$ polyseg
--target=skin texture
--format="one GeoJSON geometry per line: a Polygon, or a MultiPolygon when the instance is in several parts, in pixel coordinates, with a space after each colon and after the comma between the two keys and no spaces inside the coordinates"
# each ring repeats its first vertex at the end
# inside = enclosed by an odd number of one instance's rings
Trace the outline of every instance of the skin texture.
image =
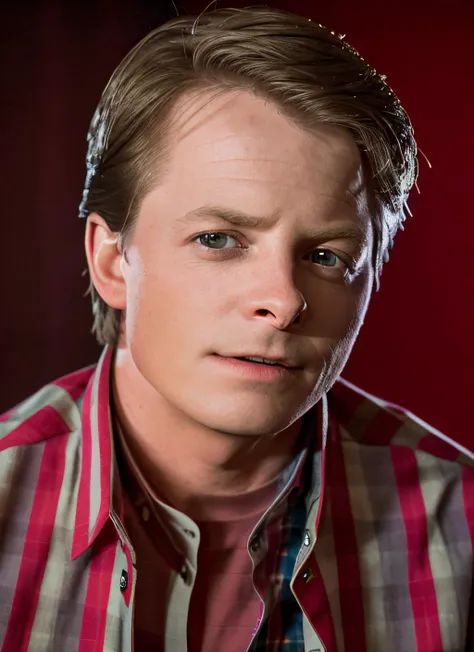
{"type": "Polygon", "coordinates": [[[347,360],[365,316],[373,283],[371,260],[373,235],[359,151],[344,129],[322,125],[309,133],[281,114],[275,106],[245,91],[218,93],[202,92],[182,98],[175,108],[171,134],[170,160],[156,186],[144,197],[133,232],[122,252],[100,215],[89,215],[86,233],[86,250],[92,279],[100,295],[110,305],[125,311],[124,331],[115,356],[112,381],[115,412],[131,448],[147,478],[158,492],[183,509],[206,495],[239,493],[252,490],[272,480],[292,457],[303,414],[315,404],[336,379],[347,360]],[[247,379],[216,360],[215,355],[286,355],[301,368],[288,379],[271,383],[247,379]],[[258,217],[264,222],[258,228],[237,226],[211,214],[216,207],[258,217]]]}

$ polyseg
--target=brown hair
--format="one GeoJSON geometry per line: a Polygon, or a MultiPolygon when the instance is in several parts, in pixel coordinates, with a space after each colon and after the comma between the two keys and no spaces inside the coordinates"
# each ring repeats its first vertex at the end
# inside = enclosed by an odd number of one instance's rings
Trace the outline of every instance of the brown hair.
{"type": "MultiPolygon", "coordinates": [[[[222,9],[205,13],[198,17],[186,16],[174,19],[154,30],[132,49],[116,69],[104,91],[92,121],[88,136],[87,175],[80,213],[82,218],[94,211],[103,217],[112,231],[120,234],[119,244],[123,244],[130,233],[144,196],[159,179],[159,165],[166,157],[171,110],[183,93],[200,89],[247,89],[277,105],[282,111],[308,129],[320,123],[342,126],[349,130],[359,149],[368,173],[373,207],[373,220],[376,239],[373,260],[377,280],[397,232],[406,218],[406,200],[418,174],[417,150],[409,118],[383,76],[378,75],[342,37],[305,18],[270,8],[222,9]]],[[[91,283],[90,288],[94,316],[93,331],[101,344],[115,345],[119,334],[121,313],[104,302],[91,283]]]]}

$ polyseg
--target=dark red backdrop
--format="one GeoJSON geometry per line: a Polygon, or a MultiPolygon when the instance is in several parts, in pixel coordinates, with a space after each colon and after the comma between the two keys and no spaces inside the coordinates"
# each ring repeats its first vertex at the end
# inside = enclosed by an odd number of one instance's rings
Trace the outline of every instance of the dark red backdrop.
{"type": "MultiPolygon", "coordinates": [[[[275,0],[269,3],[301,13],[344,34],[379,71],[385,73],[412,117],[420,147],[434,165],[432,171],[422,162],[419,184],[421,196],[413,195],[410,205],[415,217],[397,237],[392,259],[383,274],[381,291],[374,299],[360,339],[344,376],[369,391],[404,405],[466,446],[471,447],[471,372],[474,362],[473,325],[474,301],[472,189],[474,138],[474,74],[474,4],[472,0],[428,1],[333,0],[329,3],[307,0],[275,0]]],[[[164,18],[173,3],[100,0],[92,3],[38,2],[0,9],[2,151],[0,158],[2,189],[0,287],[2,295],[1,341],[2,361],[0,411],[9,407],[52,378],[95,361],[100,351],[89,333],[91,319],[88,299],[82,298],[88,284],[80,275],[86,264],[82,246],[84,223],[76,217],[84,175],[85,134],[94,106],[111,71],[134,42],[164,18]]],[[[206,3],[201,0],[185,0],[176,4],[187,11],[201,10],[206,3]]],[[[218,6],[245,6],[235,0],[218,6]]]]}

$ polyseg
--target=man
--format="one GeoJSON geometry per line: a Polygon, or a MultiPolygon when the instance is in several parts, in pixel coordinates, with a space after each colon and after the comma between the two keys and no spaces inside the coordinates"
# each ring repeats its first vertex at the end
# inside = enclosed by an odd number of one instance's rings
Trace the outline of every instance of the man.
{"type": "Polygon", "coordinates": [[[408,117],[383,79],[340,37],[303,18],[266,8],[214,11],[197,18],[181,17],[150,33],[118,66],[102,96],[89,133],[88,171],[80,215],[87,218],[85,244],[91,282],[95,334],[105,348],[97,365],[57,380],[5,415],[1,427],[1,650],[223,652],[247,650],[456,652],[471,649],[472,538],[474,525],[473,456],[401,408],[371,396],[339,378],[363,322],[371,293],[405,213],[407,197],[417,175],[416,147],[408,117]]]}

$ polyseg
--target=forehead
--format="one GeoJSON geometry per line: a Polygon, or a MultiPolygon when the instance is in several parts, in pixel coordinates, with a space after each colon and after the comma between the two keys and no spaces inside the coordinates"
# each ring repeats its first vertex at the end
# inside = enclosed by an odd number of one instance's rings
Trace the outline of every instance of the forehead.
{"type": "Polygon", "coordinates": [[[349,133],[341,127],[321,124],[310,130],[303,128],[281,112],[274,104],[245,91],[222,92],[209,90],[186,95],[180,98],[173,111],[170,128],[170,156],[164,181],[170,191],[187,195],[188,200],[192,201],[191,195],[214,194],[213,200],[226,199],[225,195],[238,193],[240,201],[263,213],[270,210],[283,211],[298,202],[304,210],[313,210],[312,203],[317,202],[319,211],[324,204],[337,203],[353,209],[366,208],[367,200],[362,163],[358,149],[349,133]]]}
{"type": "Polygon", "coordinates": [[[300,152],[299,154],[312,160],[319,152],[327,157],[328,168],[335,163],[335,167],[332,171],[338,176],[355,173],[361,162],[358,149],[348,131],[341,127],[322,123],[312,129],[305,129],[283,113],[276,105],[247,91],[217,91],[208,90],[185,95],[180,98],[174,108],[171,125],[172,141],[176,155],[188,145],[197,146],[203,152],[210,151],[216,155],[228,153],[229,142],[244,155],[260,150],[281,155],[283,149],[288,153],[300,152]]]}

